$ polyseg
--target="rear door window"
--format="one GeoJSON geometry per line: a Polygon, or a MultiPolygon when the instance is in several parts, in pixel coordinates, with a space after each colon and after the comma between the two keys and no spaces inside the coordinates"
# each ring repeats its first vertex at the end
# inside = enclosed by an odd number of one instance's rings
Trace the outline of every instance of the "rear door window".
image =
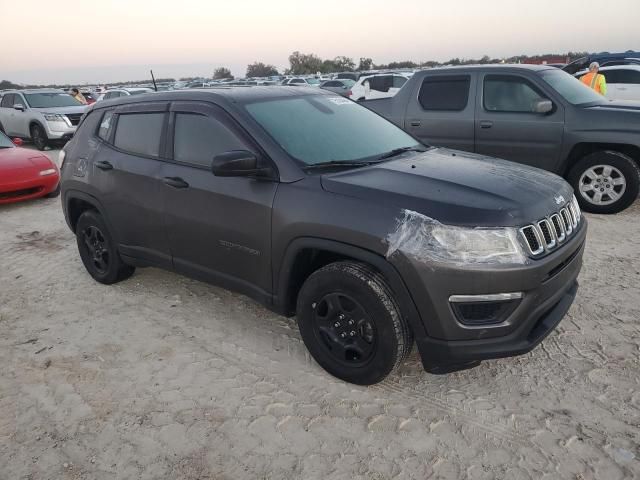
{"type": "Polygon", "coordinates": [[[610,70],[604,71],[599,72],[604,75],[606,82],[610,84],[640,84],[640,71],[631,70],[623,69],[614,69],[610,70]]]}
{"type": "Polygon", "coordinates": [[[393,79],[393,88],[401,88],[407,81],[408,80],[404,77],[400,76],[394,76],[393,79]]]}
{"type": "Polygon", "coordinates": [[[2,100],[0,104],[0,107],[7,108],[12,108],[14,104],[14,100],[15,96],[14,94],[5,94],[2,98],[2,100]]]}
{"type": "Polygon", "coordinates": [[[450,111],[460,111],[465,109],[468,103],[470,86],[470,76],[466,75],[444,76],[439,75],[430,77],[428,76],[424,79],[419,92],[419,102],[425,110],[450,111]]]}
{"type": "Polygon", "coordinates": [[[175,113],[174,142],[174,161],[201,167],[210,168],[214,156],[229,151],[246,149],[242,141],[220,121],[211,117],[199,114],[185,113],[175,113]]]}
{"type": "Polygon", "coordinates": [[[114,142],[114,146],[119,149],[130,153],[147,156],[158,157],[160,149],[160,144],[165,116],[165,113],[127,113],[118,115],[114,142]]]}

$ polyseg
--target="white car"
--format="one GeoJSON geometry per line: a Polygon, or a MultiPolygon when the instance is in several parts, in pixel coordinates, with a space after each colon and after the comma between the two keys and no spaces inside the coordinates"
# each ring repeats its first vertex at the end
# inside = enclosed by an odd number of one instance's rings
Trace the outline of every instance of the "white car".
{"type": "Polygon", "coordinates": [[[351,94],[350,98],[357,101],[390,97],[394,96],[407,81],[409,77],[404,75],[396,74],[378,74],[360,77],[356,83],[351,88],[351,94]]]}
{"type": "Polygon", "coordinates": [[[112,99],[132,95],[136,95],[146,93],[151,93],[155,91],[151,88],[141,87],[130,88],[110,89],[100,95],[97,101],[112,99]]]}
{"type": "MultiPolygon", "coordinates": [[[[599,69],[599,73],[605,76],[607,87],[607,92],[605,96],[611,100],[640,100],[640,65],[618,65],[616,66],[603,67],[599,69]]],[[[580,78],[589,71],[582,71],[575,74],[576,78],[580,78]]]]}
{"type": "Polygon", "coordinates": [[[295,78],[288,79],[288,81],[284,84],[289,85],[297,85],[310,86],[319,87],[321,82],[319,79],[312,77],[295,77],[295,78]]]}

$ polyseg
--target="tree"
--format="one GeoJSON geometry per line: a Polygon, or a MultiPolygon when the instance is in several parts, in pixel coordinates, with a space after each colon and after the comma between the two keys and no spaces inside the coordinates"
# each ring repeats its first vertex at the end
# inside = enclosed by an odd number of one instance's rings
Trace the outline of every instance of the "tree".
{"type": "Polygon", "coordinates": [[[371,70],[373,66],[373,60],[370,58],[361,57],[359,62],[358,69],[360,71],[364,71],[371,70]]]}
{"type": "Polygon", "coordinates": [[[221,68],[216,68],[213,75],[213,78],[218,80],[223,79],[232,79],[234,78],[230,70],[225,67],[219,67],[221,68]]]}
{"type": "Polygon", "coordinates": [[[246,77],[265,77],[274,76],[279,74],[275,66],[267,64],[260,62],[255,62],[248,65],[246,72],[246,77]]]}
{"type": "MultiPolygon", "coordinates": [[[[336,56],[332,62],[336,70],[332,71],[353,71],[356,65],[354,61],[350,58],[345,56],[336,56]]],[[[330,71],[326,73],[331,73],[330,71]]]]}
{"type": "Polygon", "coordinates": [[[323,70],[323,61],[317,56],[313,54],[304,54],[298,51],[294,51],[289,57],[290,68],[286,72],[293,75],[312,74],[323,70]]]}

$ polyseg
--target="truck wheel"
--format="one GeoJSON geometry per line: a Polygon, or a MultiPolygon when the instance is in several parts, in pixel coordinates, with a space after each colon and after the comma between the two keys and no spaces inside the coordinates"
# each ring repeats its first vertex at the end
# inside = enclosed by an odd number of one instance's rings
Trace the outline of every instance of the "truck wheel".
{"type": "Polygon", "coordinates": [[[302,338],[313,358],[329,373],[343,380],[360,385],[370,385],[382,380],[405,359],[413,343],[413,337],[409,327],[401,315],[390,289],[381,275],[366,265],[356,262],[344,261],[330,264],[311,274],[301,288],[297,302],[297,319],[302,338]]]}
{"type": "Polygon", "coordinates": [[[568,180],[574,188],[575,194],[583,210],[595,213],[608,214],[620,212],[630,206],[638,196],[640,185],[640,169],[633,159],[626,155],[615,151],[598,151],[585,156],[572,167],[568,175],[568,180]]]}
{"type": "Polygon", "coordinates": [[[104,284],[112,284],[130,277],[135,272],[135,267],[127,265],[123,262],[117,250],[114,242],[101,215],[95,211],[89,210],[81,214],[76,225],[76,238],[79,251],[82,261],[89,274],[97,281],[104,284]]]}
{"type": "Polygon", "coordinates": [[[31,139],[38,150],[43,151],[47,147],[48,141],[46,134],[41,126],[37,125],[33,125],[30,130],[31,139]]]}

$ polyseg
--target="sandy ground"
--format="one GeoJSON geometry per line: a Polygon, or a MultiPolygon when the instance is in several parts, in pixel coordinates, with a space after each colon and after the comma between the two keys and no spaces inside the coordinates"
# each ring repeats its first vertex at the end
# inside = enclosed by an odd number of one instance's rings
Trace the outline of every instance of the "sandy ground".
{"type": "Polygon", "coordinates": [[[335,479],[607,479],[640,478],[640,203],[618,216],[589,216],[590,231],[578,298],[558,329],[535,351],[522,357],[485,362],[475,369],[445,376],[425,374],[415,353],[398,372],[379,385],[367,388],[346,384],[327,375],[306,353],[294,321],[274,315],[247,298],[157,269],[139,269],[131,279],[111,287],[94,282],[81,265],[73,236],[64,223],[59,198],[0,207],[0,479],[335,479]]]}

